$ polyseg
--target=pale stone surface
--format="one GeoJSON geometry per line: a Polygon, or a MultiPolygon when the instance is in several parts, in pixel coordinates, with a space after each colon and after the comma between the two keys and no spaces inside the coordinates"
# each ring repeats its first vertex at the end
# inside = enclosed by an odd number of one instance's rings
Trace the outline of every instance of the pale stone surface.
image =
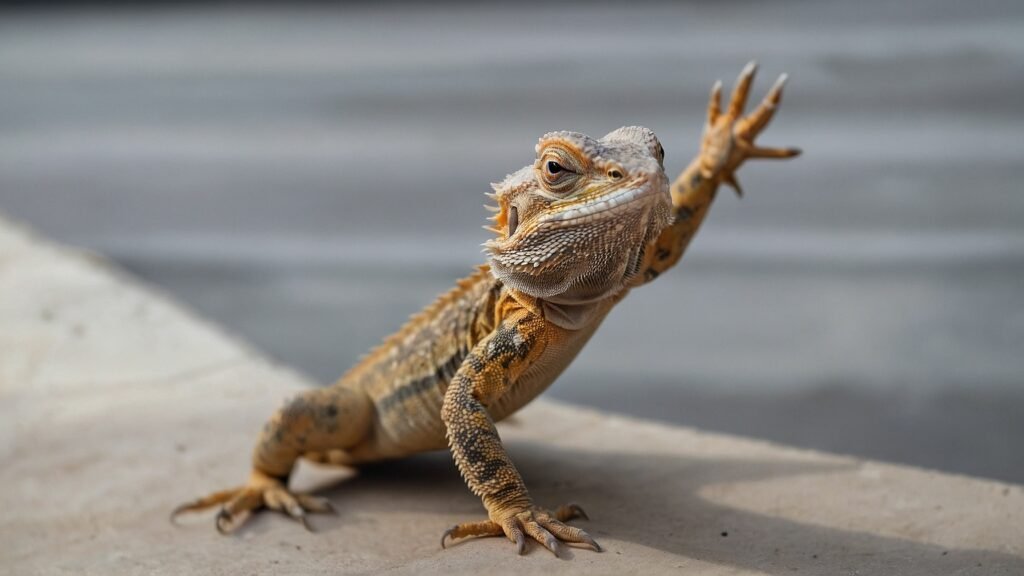
{"type": "MultiPolygon", "coordinates": [[[[230,538],[216,535],[210,515],[187,518],[177,527],[166,519],[174,504],[242,481],[256,430],[282,398],[308,385],[297,373],[272,365],[252,350],[94,258],[51,246],[0,220],[0,531],[0,574],[151,574],[530,573],[542,570],[570,573],[617,574],[680,572],[690,574],[1024,574],[1024,487],[791,449],[763,443],[628,419],[539,401],[501,428],[508,447],[540,504],[552,505],[571,500],[585,505],[593,520],[580,523],[607,548],[603,555],[573,548],[560,561],[535,545],[522,558],[502,539],[465,542],[441,551],[439,536],[450,523],[480,517],[483,509],[462,484],[448,456],[438,453],[364,470],[326,492],[341,514],[314,518],[315,535],[278,516],[262,515],[230,538]]],[[[336,474],[305,468],[297,483],[309,486],[336,474]]]]}

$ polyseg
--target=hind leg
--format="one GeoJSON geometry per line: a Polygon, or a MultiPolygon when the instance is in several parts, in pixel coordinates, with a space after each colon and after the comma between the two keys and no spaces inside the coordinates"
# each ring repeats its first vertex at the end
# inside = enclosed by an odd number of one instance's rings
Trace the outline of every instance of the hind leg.
{"type": "Polygon", "coordinates": [[[364,392],[337,386],[307,391],[290,400],[264,426],[253,453],[253,468],[248,482],[243,486],[214,493],[178,507],[172,514],[172,518],[181,513],[206,509],[218,505],[223,505],[216,519],[216,528],[224,534],[240,525],[252,512],[266,508],[284,513],[307,526],[306,512],[327,512],[333,510],[326,499],[290,492],[287,487],[288,479],[299,457],[312,453],[320,454],[343,450],[357,445],[367,434],[371,422],[372,404],[364,392]]]}

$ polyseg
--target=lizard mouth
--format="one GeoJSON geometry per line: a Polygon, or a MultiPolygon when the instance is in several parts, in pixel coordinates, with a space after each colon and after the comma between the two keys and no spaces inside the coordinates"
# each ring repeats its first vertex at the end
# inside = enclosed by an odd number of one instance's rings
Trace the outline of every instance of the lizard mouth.
{"type": "Polygon", "coordinates": [[[550,222],[567,223],[585,220],[599,214],[603,214],[618,211],[622,211],[639,199],[648,197],[659,192],[658,187],[650,186],[633,188],[626,188],[610,194],[600,201],[578,206],[553,215],[546,220],[550,222]]]}

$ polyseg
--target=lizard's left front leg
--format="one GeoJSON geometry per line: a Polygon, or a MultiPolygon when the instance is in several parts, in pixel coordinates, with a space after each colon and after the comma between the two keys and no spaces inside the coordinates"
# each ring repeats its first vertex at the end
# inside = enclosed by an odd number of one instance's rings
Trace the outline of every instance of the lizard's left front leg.
{"type": "Polygon", "coordinates": [[[511,384],[542,352],[545,342],[545,320],[524,311],[505,320],[470,352],[451,381],[442,407],[442,418],[447,428],[447,438],[456,464],[472,492],[481,498],[489,516],[489,520],[459,524],[446,531],[442,537],[442,547],[449,536],[453,539],[470,536],[497,536],[503,534],[516,544],[520,555],[525,549],[525,537],[529,536],[557,554],[559,541],[584,544],[599,552],[601,548],[587,533],[562,522],[577,516],[585,516],[577,506],[564,506],[552,513],[535,506],[519,473],[504,449],[487,407],[509,390],[511,384]]]}
{"type": "Polygon", "coordinates": [[[738,169],[747,159],[786,159],[799,155],[801,150],[794,148],[767,148],[756,145],[754,141],[769,123],[780,105],[786,76],[782,75],[756,108],[744,117],[744,110],[756,71],[756,63],[750,62],[741,73],[727,107],[723,112],[721,105],[721,82],[716,83],[711,92],[707,114],[707,120],[699,154],[676,179],[671,187],[674,220],[647,249],[641,271],[629,284],[633,287],[649,282],[676,264],[701,226],[715,197],[719,185],[723,183],[732,186],[738,194],[742,194],[736,175],[738,169]]]}

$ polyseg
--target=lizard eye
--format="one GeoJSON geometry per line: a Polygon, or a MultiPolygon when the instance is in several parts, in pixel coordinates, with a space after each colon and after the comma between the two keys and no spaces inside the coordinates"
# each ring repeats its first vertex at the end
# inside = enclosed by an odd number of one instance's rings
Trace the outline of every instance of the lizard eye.
{"type": "Polygon", "coordinates": [[[580,180],[585,168],[573,152],[560,146],[553,145],[541,151],[534,169],[538,179],[547,191],[560,195],[567,194],[580,180]]]}

